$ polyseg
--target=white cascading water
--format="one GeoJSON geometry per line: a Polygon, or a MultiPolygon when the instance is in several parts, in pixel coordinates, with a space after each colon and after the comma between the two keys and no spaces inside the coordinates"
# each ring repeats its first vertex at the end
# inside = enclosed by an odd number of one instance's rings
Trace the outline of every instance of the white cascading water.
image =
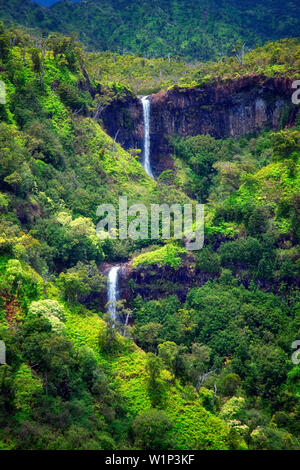
{"type": "Polygon", "coordinates": [[[149,176],[153,179],[154,179],[154,175],[153,175],[151,167],[150,154],[150,113],[151,103],[147,96],[145,96],[141,98],[141,100],[143,108],[144,130],[144,147],[143,166],[148,176],[149,176]]]}
{"type": "Polygon", "coordinates": [[[118,272],[120,268],[119,266],[113,266],[108,273],[107,286],[107,293],[108,311],[113,321],[116,321],[117,314],[116,301],[117,301],[119,297],[118,286],[118,272]]]}

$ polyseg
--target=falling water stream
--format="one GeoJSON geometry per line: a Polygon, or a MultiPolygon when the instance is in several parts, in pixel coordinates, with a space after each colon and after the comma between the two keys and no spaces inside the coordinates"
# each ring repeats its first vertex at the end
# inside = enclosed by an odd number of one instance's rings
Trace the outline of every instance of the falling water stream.
{"type": "Polygon", "coordinates": [[[153,175],[151,167],[150,152],[150,115],[151,103],[147,95],[141,98],[141,100],[143,108],[144,130],[144,151],[143,160],[142,164],[147,174],[153,179],[154,179],[154,175],[153,175]]]}
{"type": "Polygon", "coordinates": [[[108,274],[107,285],[107,293],[108,311],[113,321],[116,321],[117,313],[116,303],[119,298],[118,283],[118,272],[120,268],[119,266],[114,266],[109,270],[108,274]]]}
{"type": "MultiPolygon", "coordinates": [[[[150,152],[150,111],[151,103],[148,96],[143,96],[141,100],[143,108],[144,130],[144,145],[143,166],[147,174],[153,179],[155,179],[151,169],[150,152]]],[[[118,272],[121,266],[114,266],[108,271],[107,288],[107,293],[108,311],[114,323],[117,319],[117,310],[116,303],[119,298],[118,281],[118,272]]],[[[125,322],[125,326],[127,326],[129,319],[129,315],[127,315],[125,322]]]]}

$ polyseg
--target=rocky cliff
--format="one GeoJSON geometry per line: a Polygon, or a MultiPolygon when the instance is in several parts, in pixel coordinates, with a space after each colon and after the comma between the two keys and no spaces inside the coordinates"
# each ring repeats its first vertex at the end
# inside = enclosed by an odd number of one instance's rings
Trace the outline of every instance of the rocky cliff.
{"type": "Polygon", "coordinates": [[[131,262],[122,264],[119,273],[119,290],[121,298],[129,300],[134,296],[139,295],[146,301],[168,296],[174,294],[183,302],[186,300],[186,296],[189,290],[193,287],[199,287],[203,285],[209,280],[213,280],[216,276],[201,272],[200,270],[196,269],[195,263],[192,257],[187,256],[183,261],[181,266],[176,270],[166,266],[141,266],[137,268],[133,268],[131,262]]]}
{"type": "Polygon", "coordinates": [[[144,130],[143,119],[143,111],[141,102],[138,97],[132,94],[126,94],[125,96],[121,95],[117,95],[108,106],[105,107],[101,112],[100,118],[102,121],[107,132],[112,138],[116,138],[117,142],[123,146],[127,150],[130,148],[137,148],[142,149],[143,145],[144,130]]]}
{"type": "MultiPolygon", "coordinates": [[[[250,76],[226,82],[207,84],[201,87],[191,88],[183,88],[175,87],[170,90],[151,95],[151,161],[155,174],[171,166],[170,157],[169,137],[173,135],[190,136],[201,134],[209,134],[216,138],[238,137],[243,135],[257,132],[268,128],[274,130],[278,129],[283,125],[292,125],[295,121],[297,107],[293,105],[291,99],[292,93],[291,80],[278,78],[272,78],[268,79],[260,76],[250,76]]],[[[104,125],[109,134],[114,137],[119,130],[118,141],[126,148],[133,147],[142,148],[143,142],[143,118],[141,101],[136,97],[132,96],[126,100],[119,98],[113,101],[104,111],[102,117],[104,125]]]]}

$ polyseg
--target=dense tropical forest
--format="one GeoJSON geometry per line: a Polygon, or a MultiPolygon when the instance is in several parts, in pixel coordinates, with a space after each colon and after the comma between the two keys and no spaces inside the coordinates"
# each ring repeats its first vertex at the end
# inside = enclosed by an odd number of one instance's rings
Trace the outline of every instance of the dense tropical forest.
{"type": "MultiPolygon", "coordinates": [[[[0,340],[5,342],[6,362],[0,365],[0,450],[114,450],[118,449],[271,450],[295,450],[300,448],[300,365],[292,358],[294,341],[300,340],[299,277],[300,198],[299,193],[300,121],[299,104],[292,104],[292,80],[300,80],[300,41],[298,36],[300,17],[296,2],[290,2],[288,8],[277,2],[199,1],[200,8],[192,9],[190,1],[153,1],[149,15],[149,2],[104,1],[61,2],[48,9],[23,1],[0,2],[0,80],[5,84],[6,100],[0,106],[0,340]],[[291,109],[282,109],[277,127],[234,137],[215,138],[209,134],[173,135],[168,139],[168,168],[150,179],[140,162],[143,149],[121,146],[116,135],[110,136],[103,117],[117,104],[134,103],[138,95],[177,90],[204,90],[212,86],[226,87],[253,76],[290,88],[291,109]],[[188,251],[183,240],[138,240],[100,239],[97,235],[97,207],[104,202],[117,206],[121,195],[126,195],[129,204],[205,204],[205,245],[201,251],[188,251]],[[116,303],[117,320],[110,315],[107,303],[107,268],[117,265],[124,266],[123,295],[116,303]],[[244,51],[243,40],[251,50],[244,51]]],[[[131,121],[125,112],[122,125],[129,133],[131,121]]]]}
{"type": "Polygon", "coordinates": [[[180,56],[192,61],[218,59],[229,54],[237,40],[242,40],[249,49],[268,41],[297,36],[300,28],[299,9],[298,3],[294,1],[286,3],[279,0],[229,0],[152,0],[151,6],[147,0],[87,0],[83,2],[61,1],[49,8],[45,8],[35,3],[45,3],[38,0],[34,3],[29,0],[0,0],[0,16],[11,21],[45,33],[56,31],[74,36],[93,50],[108,50],[124,54],[128,52],[148,58],[167,56],[180,56]]]}

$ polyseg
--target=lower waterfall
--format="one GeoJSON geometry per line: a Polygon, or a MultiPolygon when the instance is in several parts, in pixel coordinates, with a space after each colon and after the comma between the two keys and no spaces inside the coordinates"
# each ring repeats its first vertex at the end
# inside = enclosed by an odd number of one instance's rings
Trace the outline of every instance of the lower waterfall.
{"type": "Polygon", "coordinates": [[[119,266],[114,266],[109,270],[108,274],[107,285],[107,293],[108,311],[113,321],[116,321],[117,316],[117,312],[116,303],[119,298],[118,283],[118,272],[120,268],[119,266]]]}

